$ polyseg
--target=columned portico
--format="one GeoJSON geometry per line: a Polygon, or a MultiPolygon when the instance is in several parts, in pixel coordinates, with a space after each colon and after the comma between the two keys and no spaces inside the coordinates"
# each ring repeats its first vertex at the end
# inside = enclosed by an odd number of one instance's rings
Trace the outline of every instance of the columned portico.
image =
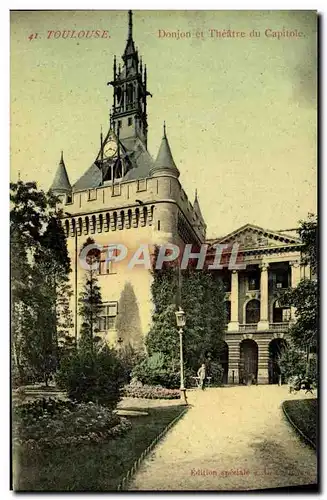
{"type": "Polygon", "coordinates": [[[228,325],[228,331],[234,331],[234,332],[239,330],[239,321],[238,317],[239,313],[239,279],[237,270],[233,270],[231,280],[231,293],[230,297],[231,303],[231,319],[228,325]]]}
{"type": "Polygon", "coordinates": [[[258,324],[258,330],[265,330],[269,329],[268,306],[268,270],[269,264],[264,262],[260,266],[261,271],[260,286],[260,320],[258,324]]]}

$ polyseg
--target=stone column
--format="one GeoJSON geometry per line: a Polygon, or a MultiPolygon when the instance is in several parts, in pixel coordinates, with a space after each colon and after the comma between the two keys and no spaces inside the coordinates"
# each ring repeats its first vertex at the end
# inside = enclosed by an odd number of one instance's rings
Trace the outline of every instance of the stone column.
{"type": "Polygon", "coordinates": [[[258,376],[257,380],[258,384],[268,384],[269,382],[268,364],[269,360],[269,341],[267,340],[257,340],[258,348],[258,376]]]}
{"type": "Polygon", "coordinates": [[[269,264],[263,262],[260,267],[261,271],[260,286],[260,320],[258,324],[258,330],[265,330],[269,329],[268,306],[268,270],[269,264]]]}
{"type": "Polygon", "coordinates": [[[231,286],[231,293],[230,297],[231,301],[231,319],[228,325],[228,331],[238,331],[239,329],[238,313],[239,307],[239,290],[238,273],[237,269],[232,271],[231,286]]]}
{"type": "Polygon", "coordinates": [[[240,351],[240,344],[239,339],[231,339],[225,338],[228,345],[228,384],[239,384],[239,373],[240,351]]]}
{"type": "Polygon", "coordinates": [[[295,288],[298,284],[301,278],[301,269],[300,262],[298,261],[292,261],[291,263],[290,261],[291,271],[291,284],[292,288],[295,288]]]}
{"type": "MultiPolygon", "coordinates": [[[[297,286],[301,278],[301,269],[300,262],[298,261],[292,261],[291,263],[290,261],[291,271],[291,287],[294,288],[297,286]]],[[[291,321],[295,321],[295,307],[291,306],[291,321]]]]}

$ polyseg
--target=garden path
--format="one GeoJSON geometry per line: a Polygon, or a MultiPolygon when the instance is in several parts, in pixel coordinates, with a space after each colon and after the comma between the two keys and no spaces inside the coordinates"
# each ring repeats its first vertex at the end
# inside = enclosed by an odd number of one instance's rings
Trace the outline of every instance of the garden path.
{"type": "Polygon", "coordinates": [[[233,386],[221,388],[210,388],[205,391],[188,391],[189,402],[192,406],[185,416],[177,423],[143,463],[129,486],[129,490],[164,490],[168,491],[189,490],[242,490],[281,487],[316,483],[316,454],[310,447],[301,441],[284,417],[281,407],[282,400],[312,397],[304,394],[289,395],[287,386],[272,386],[233,386]]]}

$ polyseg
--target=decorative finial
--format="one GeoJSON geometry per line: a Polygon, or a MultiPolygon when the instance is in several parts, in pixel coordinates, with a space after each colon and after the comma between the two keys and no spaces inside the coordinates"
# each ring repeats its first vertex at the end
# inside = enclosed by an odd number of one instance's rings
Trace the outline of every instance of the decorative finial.
{"type": "Polygon", "coordinates": [[[197,187],[195,190],[195,200],[197,200],[197,187]]]}
{"type": "Polygon", "coordinates": [[[164,136],[166,139],[166,122],[164,120],[163,128],[164,136]]]}
{"type": "Polygon", "coordinates": [[[114,60],[113,67],[114,79],[116,76],[116,56],[114,56],[114,60]]]}
{"type": "Polygon", "coordinates": [[[18,170],[18,182],[22,181],[21,180],[20,170],[19,172],[18,170]]]}
{"type": "Polygon", "coordinates": [[[132,21],[132,12],[130,9],[128,12],[129,20],[128,37],[129,40],[133,39],[132,38],[132,30],[133,26],[132,21]]]}
{"type": "Polygon", "coordinates": [[[63,156],[63,151],[61,151],[61,156],[60,163],[64,163],[63,156]]]}

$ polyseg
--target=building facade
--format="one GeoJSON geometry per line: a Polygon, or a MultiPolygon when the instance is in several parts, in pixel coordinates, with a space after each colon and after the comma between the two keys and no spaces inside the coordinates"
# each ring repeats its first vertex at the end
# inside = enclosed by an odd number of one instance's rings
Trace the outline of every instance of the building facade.
{"type": "Polygon", "coordinates": [[[71,185],[62,153],[51,189],[59,197],[64,214],[63,223],[66,232],[68,249],[72,265],[71,282],[73,293],[71,306],[74,318],[74,333],[77,338],[81,323],[78,312],[78,300],[85,278],[85,271],[78,256],[88,237],[104,249],[99,262],[98,277],[103,303],[99,332],[107,343],[114,345],[121,342],[137,345],[142,342],[150,327],[152,315],[151,282],[151,270],[136,266],[132,269],[128,266],[129,256],[120,262],[106,261],[108,246],[114,250],[123,244],[130,255],[143,245],[151,246],[172,243],[182,248],[188,243],[198,246],[206,242],[212,250],[215,244],[238,244],[244,266],[242,270],[229,270],[227,266],[215,273],[225,283],[228,324],[225,342],[225,351],[221,361],[225,370],[224,383],[276,382],[278,377],[276,358],[281,347],[287,339],[287,328],[294,315],[293,311],[279,303],[277,295],[281,289],[296,285],[307,270],[301,266],[301,242],[293,233],[273,232],[249,224],[224,237],[206,241],[206,225],[201,212],[197,195],[191,203],[179,180],[180,173],[174,161],[164,125],[161,144],[155,161],[148,151],[148,132],[147,109],[149,93],[147,86],[147,68],[143,64],[135,47],[133,36],[132,12],[128,13],[128,37],[121,64],[113,60],[113,78],[108,84],[113,88],[113,104],[109,114],[109,124],[107,134],[101,134],[94,162],[75,184],[71,185]]]}
{"type": "Polygon", "coordinates": [[[278,383],[279,377],[278,357],[288,338],[287,332],[290,324],[294,319],[294,309],[281,302],[281,292],[290,287],[296,287],[302,277],[309,277],[309,267],[301,265],[301,242],[295,234],[297,230],[285,231],[271,231],[249,224],[221,238],[209,241],[210,245],[219,244],[229,247],[234,244],[240,246],[238,250],[243,269],[230,269],[226,266],[219,273],[225,285],[226,297],[226,309],[228,321],[225,342],[225,351],[222,357],[226,383],[278,383]]]}

